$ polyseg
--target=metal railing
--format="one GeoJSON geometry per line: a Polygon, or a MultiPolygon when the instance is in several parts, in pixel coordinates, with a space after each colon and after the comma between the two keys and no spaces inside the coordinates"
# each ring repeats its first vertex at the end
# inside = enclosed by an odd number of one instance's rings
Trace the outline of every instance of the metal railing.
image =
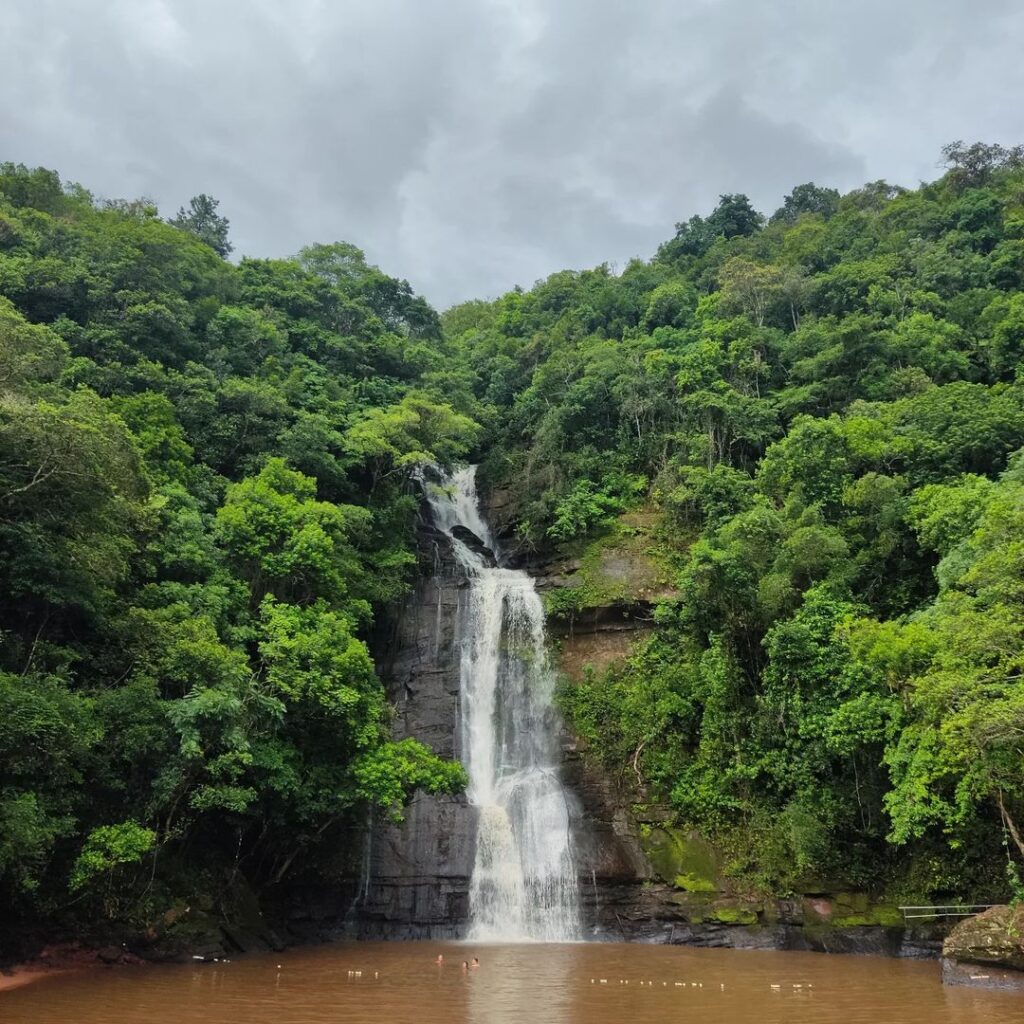
{"type": "Polygon", "coordinates": [[[962,904],[952,905],[902,906],[898,908],[903,914],[905,920],[948,917],[970,917],[998,905],[962,904]]]}

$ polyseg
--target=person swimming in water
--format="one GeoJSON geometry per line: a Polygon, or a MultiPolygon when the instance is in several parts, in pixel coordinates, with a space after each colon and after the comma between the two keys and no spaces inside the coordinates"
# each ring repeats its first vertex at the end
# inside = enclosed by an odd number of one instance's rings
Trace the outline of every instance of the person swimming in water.
{"type": "Polygon", "coordinates": [[[468,972],[469,968],[469,962],[464,960],[462,963],[462,970],[464,973],[468,972]]]}
{"type": "Polygon", "coordinates": [[[436,959],[435,964],[439,966],[443,966],[444,962],[443,954],[439,954],[436,959]]]}
{"type": "Polygon", "coordinates": [[[473,957],[471,966],[474,970],[480,966],[480,961],[478,957],[473,957]]]}

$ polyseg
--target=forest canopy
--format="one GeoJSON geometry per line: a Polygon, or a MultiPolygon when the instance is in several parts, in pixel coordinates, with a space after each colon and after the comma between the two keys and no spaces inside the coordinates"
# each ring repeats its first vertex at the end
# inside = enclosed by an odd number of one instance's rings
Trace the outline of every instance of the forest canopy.
{"type": "MultiPolygon", "coordinates": [[[[645,800],[668,800],[680,824],[712,836],[727,852],[736,883],[778,893],[828,878],[915,897],[1003,898],[1019,876],[1024,810],[1024,698],[1020,530],[1024,511],[1024,150],[956,142],[944,150],[945,175],[912,191],[876,181],[845,195],[810,182],[798,186],[766,217],[741,194],[722,195],[714,211],[683,220],[652,260],[553,275],[532,289],[449,310],[442,323],[471,373],[486,478],[504,486],[513,506],[506,512],[523,548],[558,548],[570,559],[628,535],[636,510],[655,514],[657,552],[676,594],[653,608],[654,628],[625,664],[564,689],[562,704],[592,753],[645,800]]],[[[562,613],[589,599],[584,587],[557,595],[562,613]]]]}
{"type": "Polygon", "coordinates": [[[627,529],[630,512],[649,512],[674,594],[656,603],[651,630],[626,663],[563,689],[562,706],[596,759],[727,849],[735,878],[780,893],[813,876],[925,895],[1004,896],[1017,884],[1024,824],[1024,554],[1024,157],[1020,149],[956,143],[945,149],[946,173],[913,191],[876,181],[849,193],[801,183],[766,217],[743,194],[724,194],[714,210],[684,219],[651,259],[555,274],[531,288],[437,313],[404,282],[371,265],[351,243],[313,244],[292,258],[230,261],[229,224],[206,194],[166,222],[150,200],[103,201],[47,170],[0,164],[0,905],[25,918],[79,909],[142,919],[191,887],[240,871],[254,887],[338,868],[337,848],[370,811],[398,816],[413,790],[457,792],[465,774],[416,742],[391,740],[389,707],[371,657],[372,625],[407,593],[416,576],[414,475],[423,464],[480,461],[482,482],[509,491],[508,532],[521,552],[571,553],[627,529]]]}
{"type": "Polygon", "coordinates": [[[84,899],[83,909],[142,917],[177,894],[216,889],[223,865],[239,867],[255,887],[309,866],[371,808],[396,816],[414,787],[445,793],[462,787],[463,770],[412,741],[392,742],[387,702],[366,644],[375,613],[404,593],[414,575],[412,469],[424,462],[449,462],[468,454],[478,427],[450,405],[428,375],[442,365],[437,314],[405,284],[380,272],[351,244],[312,246],[293,259],[226,262],[228,224],[207,195],[166,224],[149,201],[103,203],[48,171],[0,165],[0,803],[0,905],[31,917],[84,899]]]}

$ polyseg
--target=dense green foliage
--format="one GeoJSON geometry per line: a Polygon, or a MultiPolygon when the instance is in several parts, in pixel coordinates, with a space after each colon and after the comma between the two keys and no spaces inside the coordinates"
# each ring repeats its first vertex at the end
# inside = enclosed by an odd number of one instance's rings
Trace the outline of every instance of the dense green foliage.
{"type": "Polygon", "coordinates": [[[913,192],[876,182],[844,196],[811,184],[798,186],[770,219],[757,214],[744,196],[725,195],[712,215],[683,222],[650,262],[556,274],[527,291],[455,308],[444,316],[445,329],[462,356],[486,431],[484,468],[490,482],[507,484],[522,544],[541,548],[598,538],[625,511],[642,506],[660,516],[659,545],[674,552],[677,597],[655,608],[656,628],[625,666],[566,689],[563,703],[596,755],[732,851],[733,873],[775,891],[828,878],[922,894],[1005,894],[1008,856],[1024,856],[1014,825],[1024,816],[1023,564],[1024,446],[1024,164],[1020,150],[956,144],[946,149],[947,174],[913,192]]]}
{"type": "Polygon", "coordinates": [[[350,245],[314,246],[293,259],[227,262],[227,224],[204,195],[169,226],[147,202],[101,204],[49,172],[3,164],[0,183],[0,915],[40,915],[69,907],[143,919],[175,895],[218,888],[229,869],[259,886],[344,853],[343,831],[373,806],[396,816],[413,787],[446,792],[462,786],[463,772],[412,741],[390,742],[388,708],[365,641],[375,611],[404,592],[414,572],[410,471],[421,462],[450,461],[469,450],[477,427],[440,398],[429,378],[443,356],[437,315],[402,282],[386,277],[350,245]]]}
{"type": "MultiPolygon", "coordinates": [[[[806,183],[765,218],[741,195],[725,195],[711,215],[687,219],[649,262],[556,274],[532,288],[437,314],[403,282],[384,275],[348,243],[312,246],[293,259],[229,262],[228,223],[205,195],[167,224],[148,201],[100,202],[47,171],[0,165],[0,907],[27,918],[68,909],[145,919],[177,895],[240,875],[257,887],[344,862],[346,829],[373,808],[396,816],[412,790],[455,791],[464,773],[413,741],[390,741],[388,707],[366,643],[375,617],[405,593],[414,575],[412,474],[421,464],[479,457],[486,482],[509,487],[512,526],[523,548],[585,552],[596,565],[605,536],[640,544],[629,523],[654,520],[659,565],[668,565],[675,591],[653,609],[654,627],[627,663],[564,689],[563,704],[594,756],[730,852],[735,877],[775,892],[824,878],[920,894],[1004,895],[1024,851],[1017,824],[1024,815],[1024,379],[1024,168],[1020,151],[958,144],[947,149],[948,173],[913,192],[876,182],[847,195],[806,183]]],[[[599,591],[554,598],[570,616],[599,591]]]]}

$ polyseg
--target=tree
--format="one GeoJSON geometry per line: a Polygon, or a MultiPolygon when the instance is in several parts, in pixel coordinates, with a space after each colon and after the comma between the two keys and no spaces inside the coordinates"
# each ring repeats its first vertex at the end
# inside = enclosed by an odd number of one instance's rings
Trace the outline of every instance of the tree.
{"type": "Polygon", "coordinates": [[[706,219],[695,215],[685,222],[676,224],[676,236],[660,248],[659,253],[660,258],[671,260],[686,256],[700,257],[704,255],[718,238],[730,239],[754,234],[764,226],[764,216],[753,209],[747,196],[742,194],[721,194],[719,204],[706,219]]]}
{"type": "Polygon", "coordinates": [[[345,438],[345,444],[353,460],[368,466],[371,473],[371,488],[375,488],[381,478],[396,472],[408,473],[420,466],[436,463],[447,464],[466,452],[475,436],[477,427],[469,418],[455,412],[450,406],[435,402],[422,395],[407,394],[398,405],[369,410],[350,427],[345,438]]]}
{"type": "Polygon", "coordinates": [[[365,642],[374,608],[403,598],[416,560],[411,543],[416,504],[407,491],[407,475],[418,458],[449,460],[464,455],[480,428],[438,397],[474,405],[462,366],[441,367],[437,313],[407,285],[370,266],[353,246],[316,247],[299,259],[226,262],[228,225],[209,196],[198,196],[168,225],[147,202],[98,201],[53,173],[2,165],[0,186],[0,919],[35,925],[60,906],[68,927],[86,930],[105,917],[141,924],[162,915],[179,896],[210,898],[230,917],[235,877],[255,888],[286,876],[304,857],[315,870],[345,851],[371,805],[396,818],[416,787],[452,793],[466,782],[462,770],[412,740],[390,743],[388,703],[365,642]],[[399,408],[397,432],[356,429],[399,408]],[[375,457],[396,473],[375,490],[369,485],[375,457]]]}
{"type": "Polygon", "coordinates": [[[756,326],[763,327],[770,308],[781,292],[783,275],[779,268],[756,263],[741,257],[733,257],[724,264],[719,271],[719,281],[722,294],[722,300],[726,307],[746,314],[756,326]]]}
{"type": "Polygon", "coordinates": [[[818,186],[811,182],[796,186],[784,199],[783,205],[770,218],[771,222],[793,224],[801,214],[818,214],[826,220],[835,214],[839,207],[840,193],[835,189],[818,186]]]}
{"type": "Polygon", "coordinates": [[[82,786],[92,750],[102,737],[89,699],[69,691],[62,679],[44,675],[0,673],[0,899],[11,899],[11,892],[29,893],[41,886],[55,853],[57,841],[75,833],[79,817],[87,810],[82,786]]]}
{"type": "Polygon", "coordinates": [[[66,345],[59,336],[44,326],[28,323],[9,300],[0,295],[0,388],[9,390],[40,382],[54,379],[65,364],[68,354],[66,345]]]}
{"type": "Polygon", "coordinates": [[[59,405],[45,401],[31,402],[13,394],[0,397],[0,550],[3,554],[0,580],[9,617],[47,620],[60,608],[63,615],[95,612],[127,574],[137,526],[148,489],[135,440],[109,404],[90,391],[83,389],[64,395],[59,405]]]}
{"type": "Polygon", "coordinates": [[[115,825],[101,826],[90,833],[72,870],[69,883],[72,890],[78,890],[91,883],[100,875],[109,874],[120,865],[137,862],[153,847],[156,837],[152,830],[141,826],[135,822],[129,821],[115,825]]]}
{"type": "Polygon", "coordinates": [[[990,144],[978,142],[968,145],[961,140],[957,140],[942,146],[942,164],[950,170],[950,177],[961,187],[977,186],[988,180],[994,170],[1005,167],[1017,168],[1024,164],[1024,146],[1005,147],[1000,144],[990,144]]]}
{"type": "Polygon", "coordinates": [[[229,557],[249,584],[254,605],[268,593],[301,604],[321,598],[340,604],[348,597],[361,572],[353,541],[368,527],[370,516],[364,508],[337,505],[316,500],[316,481],[288,467],[282,459],[271,459],[259,474],[230,487],[217,517],[218,536],[229,557]]]}
{"type": "Polygon", "coordinates": [[[753,235],[764,226],[764,217],[754,209],[745,194],[721,194],[719,203],[708,218],[707,223],[714,235],[729,239],[753,235]]]}
{"type": "Polygon", "coordinates": [[[228,238],[229,220],[216,212],[220,202],[203,192],[190,200],[188,209],[183,207],[179,209],[177,216],[169,220],[170,224],[192,234],[222,257],[228,256],[234,249],[228,238]]]}
{"type": "Polygon", "coordinates": [[[1024,652],[1019,532],[1024,526],[1024,488],[1012,472],[991,496],[965,547],[946,556],[957,561],[955,572],[938,572],[943,584],[938,600],[919,618],[929,637],[914,662],[898,678],[911,708],[911,720],[890,745],[886,755],[894,785],[885,802],[892,819],[892,838],[902,844],[936,826],[954,836],[979,818],[988,819],[990,830],[1006,830],[1020,857],[1024,859],[1024,843],[1019,824],[1024,806],[1019,738],[1024,725],[1024,684],[1020,681],[1024,652]]]}

